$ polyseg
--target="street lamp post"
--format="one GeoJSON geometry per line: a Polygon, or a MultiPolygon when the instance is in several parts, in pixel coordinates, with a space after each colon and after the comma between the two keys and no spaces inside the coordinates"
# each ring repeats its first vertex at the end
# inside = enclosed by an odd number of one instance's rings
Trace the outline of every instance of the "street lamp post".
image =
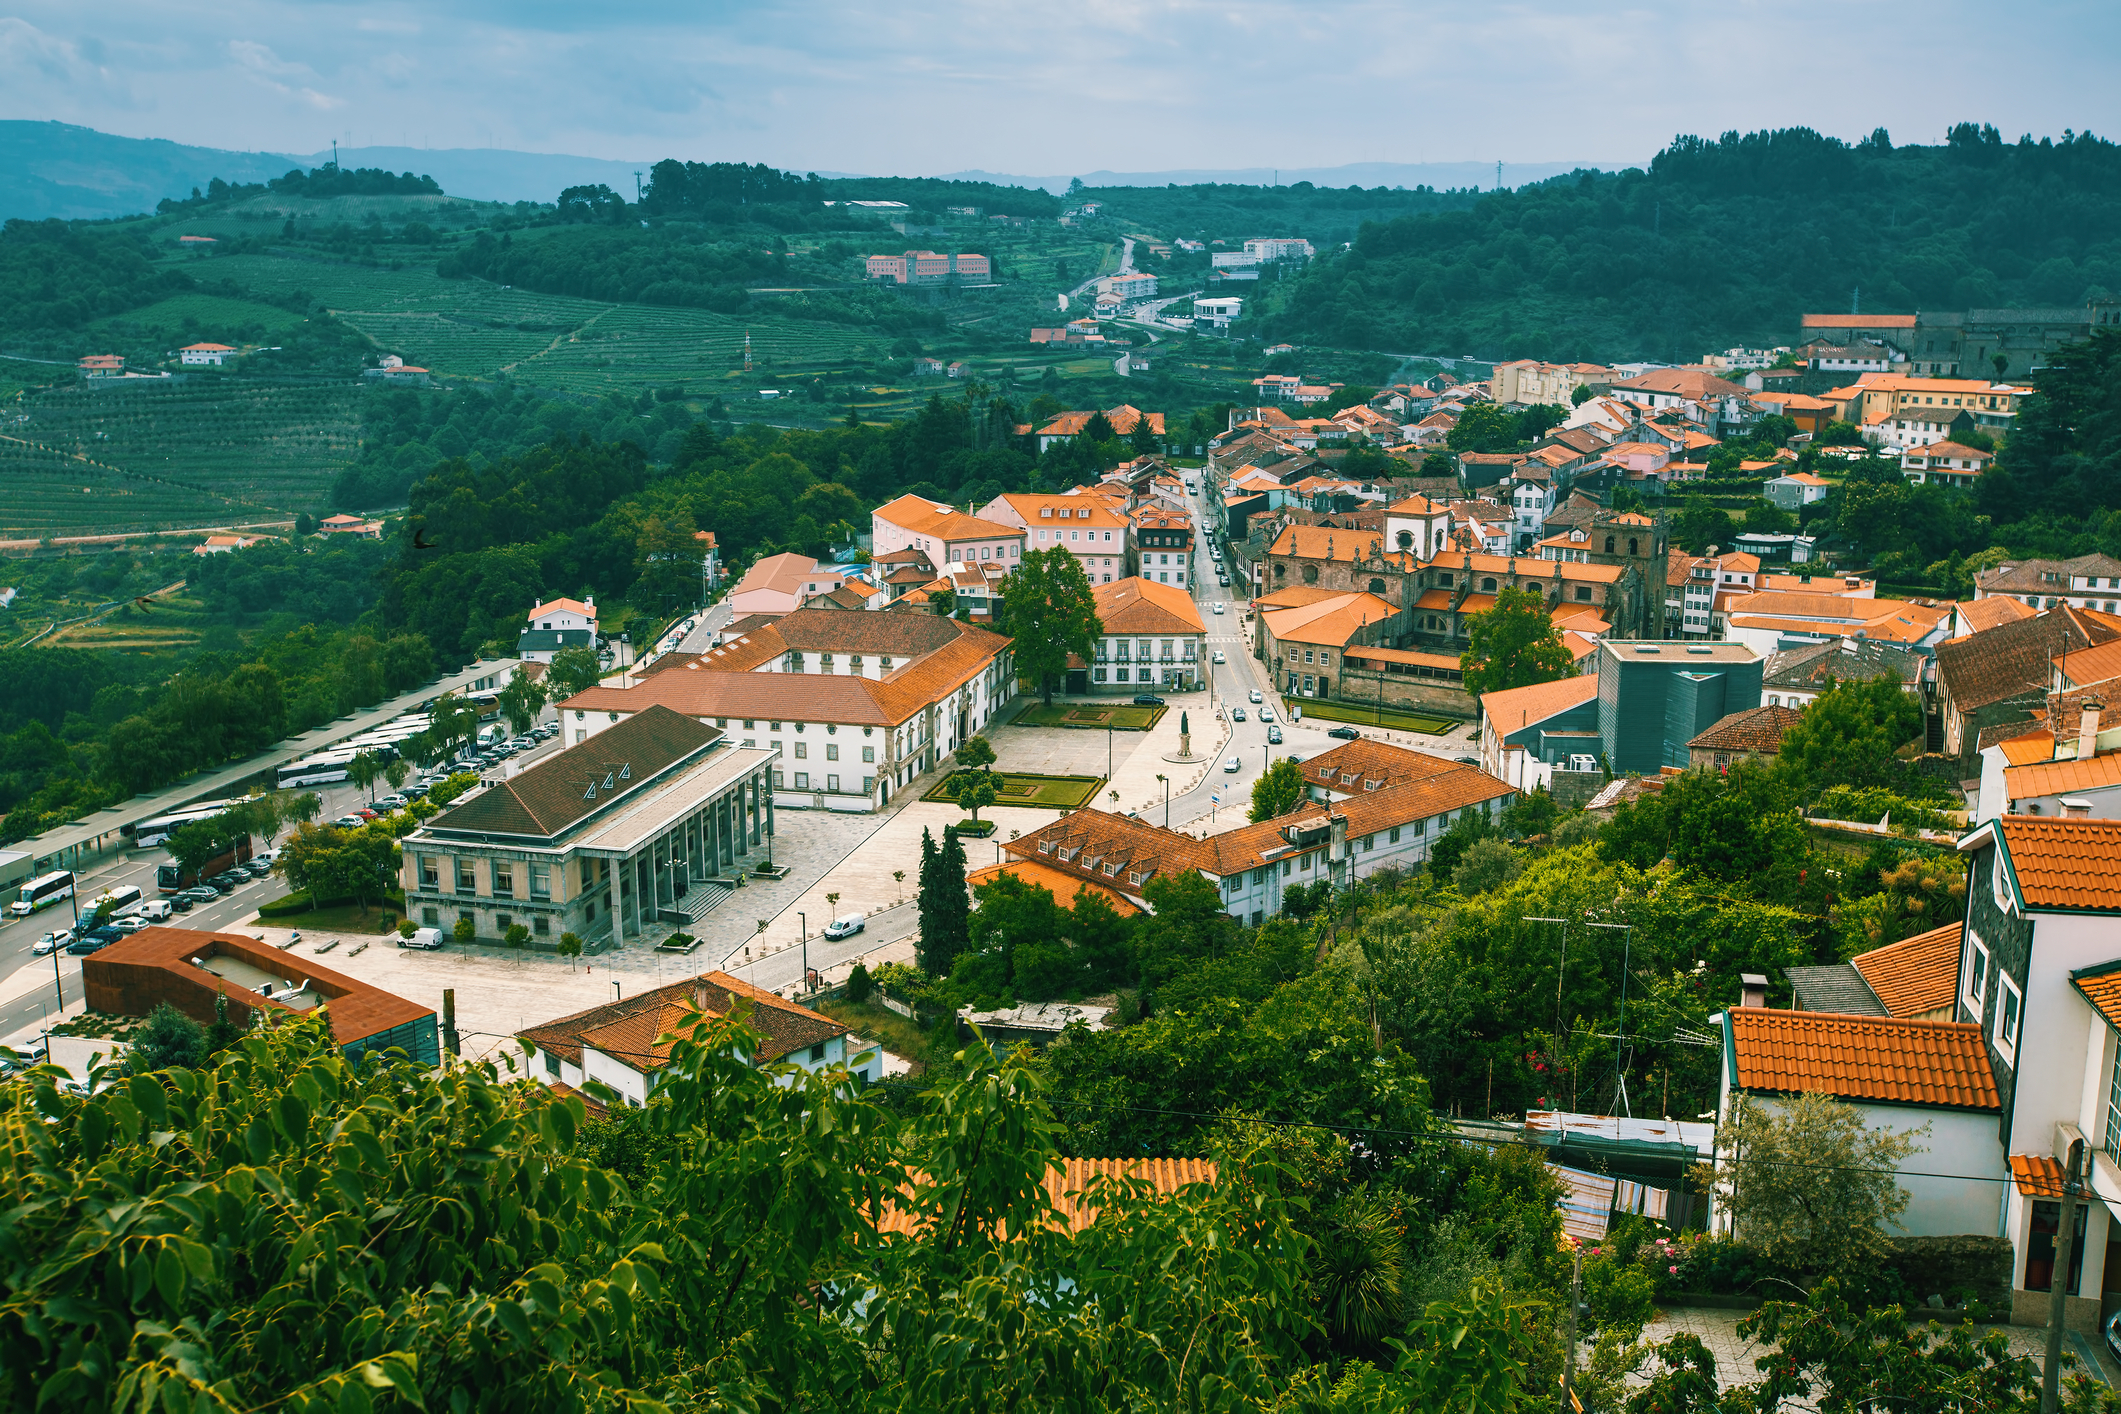
{"type": "Polygon", "coordinates": [[[801,984],[806,993],[808,989],[807,944],[807,918],[805,913],[799,911],[799,923],[801,930],[801,955],[803,970],[801,984]]]}
{"type": "Polygon", "coordinates": [[[1169,829],[1169,800],[1170,782],[1168,776],[1160,773],[1155,777],[1164,787],[1164,826],[1169,829]]]}

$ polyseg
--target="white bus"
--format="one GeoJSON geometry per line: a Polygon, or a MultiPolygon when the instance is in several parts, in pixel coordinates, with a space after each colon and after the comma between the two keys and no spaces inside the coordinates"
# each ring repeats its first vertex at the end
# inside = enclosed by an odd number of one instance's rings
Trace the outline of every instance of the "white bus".
{"type": "Polygon", "coordinates": [[[199,802],[140,823],[133,828],[134,848],[149,848],[164,844],[176,829],[187,823],[213,818],[242,803],[245,798],[233,798],[222,800],[199,802]]]}
{"type": "Polygon", "coordinates": [[[356,753],[349,751],[333,751],[313,755],[281,766],[277,774],[278,789],[290,789],[343,782],[348,779],[348,766],[356,753]]]}
{"type": "Polygon", "coordinates": [[[138,886],[122,885],[106,889],[80,909],[84,917],[92,917],[107,901],[111,907],[111,915],[115,917],[136,906],[142,901],[142,891],[138,886]]]}
{"type": "Polygon", "coordinates": [[[16,918],[26,917],[41,909],[72,898],[75,890],[75,877],[70,871],[56,871],[31,879],[22,885],[17,900],[10,904],[9,910],[16,918]]]}

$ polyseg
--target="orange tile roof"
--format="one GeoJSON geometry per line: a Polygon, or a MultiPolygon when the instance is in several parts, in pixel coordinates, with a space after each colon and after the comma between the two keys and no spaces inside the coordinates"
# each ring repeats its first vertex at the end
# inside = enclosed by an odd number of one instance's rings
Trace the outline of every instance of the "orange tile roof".
{"type": "Polygon", "coordinates": [[[1374,532],[1328,527],[1291,524],[1286,526],[1268,551],[1269,555],[1341,561],[1351,561],[1383,554],[1383,538],[1374,532]]]}
{"type": "Polygon", "coordinates": [[[1203,634],[1206,630],[1196,603],[1184,589],[1133,576],[1092,588],[1099,619],[1106,633],[1158,633],[1203,634]]]}
{"type": "MultiPolygon", "coordinates": [[[[2121,819],[2006,817],[1993,821],[2020,894],[2027,906],[2075,911],[2121,911],[2121,819]]],[[[1963,850],[1983,837],[1979,831],[1960,844],[1963,850]]]]}
{"type": "Polygon", "coordinates": [[[2121,963],[2110,962],[2097,967],[2075,970],[2071,975],[2072,984],[2111,1025],[2121,1028],[2121,963]]]}
{"type": "Polygon", "coordinates": [[[1687,746],[1707,750],[1742,751],[1777,755],[1783,734],[1803,715],[1797,708],[1768,704],[1727,715],[1690,740],[1687,746]]]}
{"type": "Polygon", "coordinates": [[[1341,596],[1346,591],[1338,591],[1317,586],[1292,585],[1260,596],[1253,601],[1254,607],[1260,609],[1295,607],[1316,603],[1341,596]]]}
{"type": "Polygon", "coordinates": [[[1728,1062],[1737,1088],[1779,1093],[1821,1091],[1844,1099],[1994,1110],[2001,1106],[1980,1026],[1969,1023],[1924,1021],[1818,1012],[1794,1012],[1734,1006],[1725,1012],[1728,1062]]]}
{"type": "Polygon", "coordinates": [[[1424,753],[1367,738],[1343,743],[1303,763],[1302,769],[1307,783],[1338,791],[1370,791],[1467,770],[1462,764],[1424,753]]]}
{"type": "Polygon", "coordinates": [[[1117,913],[1124,917],[1145,915],[1148,910],[1118,890],[1096,882],[1083,879],[1034,860],[1015,860],[970,871],[965,878],[969,888],[988,883],[1005,873],[1050,892],[1060,906],[1072,908],[1079,890],[1088,890],[1101,894],[1117,913]]]}
{"type": "Polygon", "coordinates": [[[1341,647],[1366,626],[1390,619],[1397,612],[1387,599],[1364,592],[1344,594],[1304,606],[1262,609],[1267,631],[1278,641],[1292,641],[1341,647]]]}
{"type": "Polygon", "coordinates": [[[2085,685],[2105,682],[2121,675],[2121,639],[2051,658],[2051,663],[2060,671],[2065,685],[2085,685]]]}
{"type": "Polygon", "coordinates": [[[2069,759],[2008,766],[2004,770],[2005,796],[2012,801],[2110,788],[2121,783],[2121,753],[2110,753],[2087,760],[2069,759]]]}
{"type": "Polygon", "coordinates": [[[1595,698],[1599,689],[1596,675],[1580,675],[1542,683],[1488,693],[1479,698],[1482,716],[1506,733],[1552,717],[1595,698]],[[1507,723],[1511,716],[1519,716],[1519,726],[1510,728],[1507,723]]]}
{"type": "Polygon", "coordinates": [[[2032,1198],[2059,1199],[2063,1197],[2064,1169],[2060,1162],[2050,1155],[2012,1154],[2008,1159],[2014,1183],[2021,1194],[2032,1198]]]}
{"type": "Polygon", "coordinates": [[[848,1032],[844,1025],[726,973],[716,970],[522,1029],[517,1037],[579,1066],[585,1043],[640,1072],[667,1064],[671,1047],[666,1039],[693,1009],[710,1016],[726,1016],[742,1001],[752,1008],[748,1026],[764,1036],[757,1059],[773,1062],[799,1049],[848,1032]]]}
{"type": "Polygon", "coordinates": [[[1959,615],[1968,624],[1970,633],[1975,633],[2004,624],[2035,616],[2037,611],[2016,598],[1998,595],[1958,604],[1959,615]]]}
{"type": "Polygon", "coordinates": [[[1952,1007],[1956,996],[1957,966],[1962,947],[1963,923],[1953,923],[1856,956],[1850,960],[1892,1016],[1911,1019],[1952,1007]]]}
{"type": "MultiPolygon", "coordinates": [[[[1092,1190],[1094,1179],[1141,1181],[1158,1197],[1174,1196],[1192,1184],[1214,1184],[1220,1172],[1216,1160],[1155,1158],[1142,1159],[1070,1158],[1054,1160],[1042,1183],[1055,1209],[1051,1226],[1058,1231],[1074,1234],[1093,1226],[1100,1208],[1092,1190]]],[[[878,1235],[897,1235],[917,1238],[925,1235],[919,1215],[889,1198],[883,1203],[877,1224],[878,1235]]]]}

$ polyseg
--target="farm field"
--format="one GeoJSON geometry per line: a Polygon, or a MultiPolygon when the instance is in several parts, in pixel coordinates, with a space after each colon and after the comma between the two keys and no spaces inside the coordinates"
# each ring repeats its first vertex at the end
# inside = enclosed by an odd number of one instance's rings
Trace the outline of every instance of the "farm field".
{"type": "Polygon", "coordinates": [[[358,447],[358,401],[362,390],[351,385],[279,384],[205,379],[96,390],[71,385],[28,395],[0,421],[0,532],[39,534],[183,527],[270,513],[310,509],[321,504],[332,478],[352,461],[358,447]]]}
{"type": "Polygon", "coordinates": [[[186,292],[120,315],[106,317],[88,326],[91,335],[115,333],[160,337],[173,344],[190,329],[228,335],[251,328],[268,337],[300,326],[303,316],[274,305],[206,293],[186,292]]]}

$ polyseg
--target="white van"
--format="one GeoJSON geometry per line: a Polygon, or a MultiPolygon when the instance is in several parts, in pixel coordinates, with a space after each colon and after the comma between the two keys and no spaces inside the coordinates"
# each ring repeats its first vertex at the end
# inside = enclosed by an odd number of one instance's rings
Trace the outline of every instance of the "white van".
{"type": "Polygon", "coordinates": [[[173,916],[174,910],[170,900],[158,898],[144,901],[133,911],[140,917],[156,922],[166,921],[173,916]]]}
{"type": "Polygon", "coordinates": [[[852,913],[835,919],[826,925],[823,931],[823,936],[829,939],[838,939],[852,936],[865,930],[866,922],[866,914],[852,913]]]}
{"type": "Polygon", "coordinates": [[[409,938],[400,938],[399,947],[422,950],[434,950],[442,948],[444,943],[444,934],[441,929],[433,927],[423,927],[415,930],[409,938]]]}

